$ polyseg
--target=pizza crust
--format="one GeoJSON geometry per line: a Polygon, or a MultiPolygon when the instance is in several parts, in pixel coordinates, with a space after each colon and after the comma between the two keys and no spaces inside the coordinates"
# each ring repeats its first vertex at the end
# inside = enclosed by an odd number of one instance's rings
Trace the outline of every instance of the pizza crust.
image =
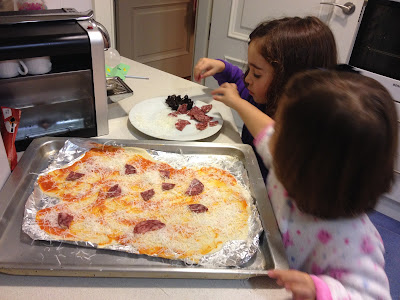
{"type": "Polygon", "coordinates": [[[176,169],[165,163],[153,159],[146,150],[139,148],[106,146],[98,144],[70,166],[52,171],[39,177],[38,184],[43,194],[60,199],[58,204],[38,211],[35,218],[40,229],[48,234],[52,240],[87,242],[96,244],[98,248],[125,249],[129,248],[129,252],[171,259],[183,260],[192,263],[198,263],[204,256],[218,252],[226,243],[236,240],[248,240],[252,201],[249,193],[228,171],[213,167],[186,168],[176,169]],[[193,182],[199,181],[203,186],[200,192],[192,193],[193,182]],[[73,180],[66,180],[72,171],[84,175],[73,180]],[[163,190],[163,184],[174,184],[173,188],[163,190]],[[152,189],[150,198],[142,196],[152,189]],[[71,218],[67,216],[72,216],[72,222],[63,221],[71,218]],[[126,165],[130,166],[127,173],[126,165]]]}

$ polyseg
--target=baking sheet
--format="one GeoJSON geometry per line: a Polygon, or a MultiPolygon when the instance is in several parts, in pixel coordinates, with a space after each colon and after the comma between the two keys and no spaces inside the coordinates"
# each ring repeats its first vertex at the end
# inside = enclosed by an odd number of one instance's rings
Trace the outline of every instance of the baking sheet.
{"type": "MultiPolygon", "coordinates": [[[[27,150],[13,173],[0,193],[0,272],[14,274],[66,276],[143,277],[170,278],[204,278],[235,279],[266,275],[269,268],[288,268],[281,239],[261,175],[258,169],[257,161],[250,146],[212,143],[188,143],[149,141],[116,141],[123,146],[132,146],[169,152],[202,155],[229,155],[239,158],[243,163],[249,175],[250,189],[252,195],[256,200],[264,228],[268,234],[263,234],[256,255],[248,262],[239,268],[213,268],[198,266],[188,266],[183,262],[107,250],[86,248],[60,242],[34,241],[21,230],[25,202],[31,193],[39,173],[46,169],[67,138],[52,138],[48,137],[35,140],[27,150]]],[[[111,141],[92,139],[96,142],[106,143],[111,141]]]]}
{"type": "MultiPolygon", "coordinates": [[[[258,249],[259,241],[259,236],[263,229],[259,217],[258,211],[248,189],[249,181],[246,170],[241,159],[228,155],[201,155],[177,153],[173,153],[162,151],[145,149],[148,154],[155,160],[167,163],[175,169],[181,169],[186,167],[197,169],[204,167],[213,167],[227,171],[235,177],[238,183],[242,188],[242,195],[246,200],[250,209],[250,215],[248,219],[248,227],[247,238],[242,240],[231,240],[224,243],[221,249],[211,254],[203,255],[199,260],[198,264],[203,266],[216,267],[236,266],[239,267],[249,261],[258,249]]],[[[72,243],[79,246],[91,247],[121,251],[138,254],[138,249],[132,244],[118,244],[108,245],[100,247],[92,242],[78,241],[64,241],[47,233],[39,227],[36,221],[36,216],[39,210],[55,206],[60,203],[59,198],[50,196],[43,192],[36,181],[33,191],[26,202],[22,229],[26,233],[34,240],[57,241],[61,241],[65,243],[72,243]]],[[[43,176],[55,170],[69,166],[82,158],[83,153],[96,146],[84,140],[71,138],[65,142],[65,144],[51,163],[39,176],[43,176]]],[[[193,264],[192,259],[188,258],[183,261],[188,264],[193,264]]],[[[113,142],[114,147],[119,145],[113,142]]]]}

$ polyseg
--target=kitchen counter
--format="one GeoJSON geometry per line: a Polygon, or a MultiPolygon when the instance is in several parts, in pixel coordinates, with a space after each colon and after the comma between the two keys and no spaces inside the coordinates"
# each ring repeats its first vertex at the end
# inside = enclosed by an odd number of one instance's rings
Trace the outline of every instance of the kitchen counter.
{"type": "MultiPolygon", "coordinates": [[[[278,289],[268,277],[256,277],[244,280],[166,279],[138,278],[95,278],[20,276],[0,274],[0,299],[11,300],[15,299],[44,300],[49,299],[53,300],[92,299],[152,299],[231,299],[291,299],[291,295],[283,289],[278,289]]],[[[181,95],[187,94],[194,100],[199,99],[210,98],[208,88],[189,81],[124,58],[121,59],[123,63],[130,65],[129,75],[149,77],[149,80],[133,79],[128,78],[124,81],[130,86],[134,93],[133,95],[115,103],[109,104],[109,134],[99,138],[120,139],[155,139],[136,130],[130,123],[128,117],[129,112],[135,104],[146,99],[174,94],[181,95]]],[[[231,110],[221,103],[210,100],[222,115],[224,122],[220,132],[203,140],[208,142],[229,143],[241,143],[240,136],[235,125],[231,110]]]]}

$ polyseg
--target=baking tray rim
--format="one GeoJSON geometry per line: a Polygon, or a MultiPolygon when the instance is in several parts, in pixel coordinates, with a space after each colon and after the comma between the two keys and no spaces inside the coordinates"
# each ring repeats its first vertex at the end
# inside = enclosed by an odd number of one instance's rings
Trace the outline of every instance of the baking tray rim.
{"type": "MultiPolygon", "coordinates": [[[[181,278],[239,279],[261,276],[267,276],[267,269],[230,268],[180,267],[173,266],[173,268],[156,266],[133,266],[117,269],[113,266],[103,266],[100,270],[98,265],[93,266],[65,265],[58,266],[43,264],[14,264],[0,262],[0,272],[8,274],[21,275],[65,276],[104,277],[181,278]]],[[[258,168],[248,168],[249,161],[258,163],[253,150],[250,145],[229,143],[195,142],[188,142],[153,140],[137,140],[115,139],[87,138],[55,137],[42,137],[33,141],[21,158],[16,168],[0,191],[0,195],[9,194],[11,190],[17,190],[16,185],[22,184],[31,170],[31,166],[35,158],[44,146],[76,139],[106,144],[114,144],[124,146],[140,147],[163,151],[172,151],[167,148],[184,149],[234,149],[239,150],[245,157],[244,163],[250,179],[256,172],[258,179],[262,179],[261,174],[258,168]]],[[[260,217],[268,239],[268,247],[274,267],[278,269],[288,269],[288,263],[286,258],[282,241],[270,201],[266,193],[266,185],[262,182],[251,183],[252,194],[258,195],[264,191],[267,201],[256,202],[257,207],[263,203],[266,207],[259,209],[260,217]]],[[[3,218],[4,211],[10,203],[4,203],[7,201],[0,201],[0,223],[3,218]]],[[[201,153],[195,151],[187,154],[204,154],[218,155],[218,153],[207,152],[201,153]]]]}

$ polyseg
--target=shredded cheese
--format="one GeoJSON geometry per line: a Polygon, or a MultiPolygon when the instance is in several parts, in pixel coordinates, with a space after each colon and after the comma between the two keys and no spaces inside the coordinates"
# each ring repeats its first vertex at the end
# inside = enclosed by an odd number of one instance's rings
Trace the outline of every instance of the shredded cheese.
{"type": "Polygon", "coordinates": [[[36,220],[42,230],[59,240],[83,241],[95,243],[100,247],[118,245],[132,247],[138,253],[174,259],[188,260],[197,263],[202,256],[216,252],[229,240],[246,240],[249,234],[250,198],[249,192],[241,186],[228,171],[212,167],[175,169],[165,163],[153,160],[148,156],[135,150],[107,146],[102,148],[91,149],[78,161],[71,166],[53,171],[38,178],[38,183],[43,192],[61,199],[57,205],[41,210],[37,213],[36,220]],[[138,234],[134,233],[135,225],[146,220],[157,220],[167,225],[160,229],[138,234]],[[185,193],[194,177],[204,184],[204,191],[198,195],[188,197],[185,193]],[[58,215],[61,212],[74,216],[69,228],[62,228],[58,222],[58,215]],[[189,204],[202,204],[208,208],[207,212],[195,213],[189,209],[189,204]],[[121,194],[114,197],[107,197],[108,190],[116,184],[121,190],[121,194]],[[71,171],[85,174],[77,180],[67,181],[65,179],[71,171]],[[139,193],[152,189],[156,192],[149,200],[145,201],[139,193]],[[125,164],[135,167],[137,173],[125,175],[125,164]],[[174,183],[174,189],[163,191],[161,187],[163,182],[174,183]],[[170,178],[163,177],[159,170],[170,170],[170,178]]]}

